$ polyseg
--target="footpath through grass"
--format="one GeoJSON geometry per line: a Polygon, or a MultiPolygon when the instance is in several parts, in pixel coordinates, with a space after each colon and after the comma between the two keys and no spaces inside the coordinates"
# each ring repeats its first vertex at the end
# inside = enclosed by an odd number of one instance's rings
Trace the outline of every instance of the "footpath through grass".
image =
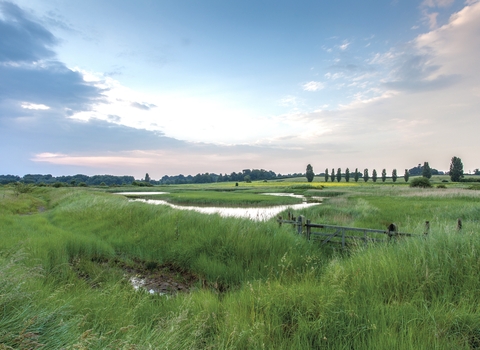
{"type": "Polygon", "coordinates": [[[295,212],[306,216],[314,222],[376,228],[395,221],[403,231],[421,233],[425,219],[432,222],[430,237],[405,239],[392,244],[356,248],[348,252],[341,252],[306,241],[286,225],[281,227],[274,221],[258,223],[244,219],[225,218],[141,203],[132,203],[122,196],[76,188],[36,188],[31,193],[15,194],[9,186],[0,189],[0,348],[12,349],[260,349],[475,349],[480,347],[480,226],[479,191],[460,189],[415,190],[402,186],[351,186],[302,189],[308,191],[323,192],[328,199],[320,206],[295,212]],[[161,295],[134,289],[126,277],[129,267],[140,262],[146,266],[169,265],[195,276],[196,282],[187,294],[161,295]],[[456,219],[463,218],[463,232],[456,232],[456,219]]]}

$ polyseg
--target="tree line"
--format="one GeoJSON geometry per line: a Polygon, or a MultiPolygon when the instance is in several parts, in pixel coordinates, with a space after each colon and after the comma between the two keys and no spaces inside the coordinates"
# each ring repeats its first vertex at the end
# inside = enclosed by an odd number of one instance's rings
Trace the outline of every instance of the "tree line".
{"type": "MultiPolygon", "coordinates": [[[[384,183],[387,178],[386,168],[382,170],[380,175],[378,174],[376,169],[373,169],[370,176],[369,169],[364,169],[362,173],[357,168],[352,173],[348,167],[343,174],[341,167],[336,170],[333,167],[330,172],[328,167],[324,172],[318,175],[324,177],[325,182],[336,182],[334,181],[340,182],[343,178],[346,182],[350,182],[350,180],[357,182],[362,178],[364,182],[368,182],[370,179],[375,182],[380,179],[384,183]]],[[[416,167],[409,169],[405,169],[403,176],[405,182],[409,181],[410,176],[420,176],[429,179],[434,175],[444,175],[445,173],[436,169],[431,168],[428,162],[424,162],[423,166],[420,164],[416,167]]],[[[460,158],[455,156],[451,160],[450,168],[448,174],[450,175],[451,181],[455,182],[464,181],[463,164],[460,158]]],[[[308,182],[312,182],[315,176],[312,165],[308,164],[306,169],[305,176],[308,182]]],[[[397,169],[393,169],[390,177],[394,183],[397,181],[398,177],[397,169]]],[[[480,170],[476,169],[474,173],[480,175],[480,170]]]]}
{"type": "MultiPolygon", "coordinates": [[[[91,176],[80,174],[69,176],[61,176],[55,177],[50,174],[45,175],[39,174],[27,174],[22,177],[15,175],[0,175],[0,184],[19,183],[42,185],[71,186],[114,186],[129,185],[146,186],[166,184],[191,184],[198,183],[263,181],[306,176],[310,183],[315,176],[312,165],[308,164],[306,173],[280,174],[262,169],[246,169],[228,174],[200,173],[194,176],[190,175],[185,176],[181,174],[173,176],[164,175],[159,181],[151,179],[147,172],[145,178],[137,181],[133,176],[97,175],[91,176]]],[[[352,172],[347,168],[344,173],[340,168],[331,170],[327,168],[324,173],[318,174],[325,177],[325,181],[340,182],[343,178],[347,182],[353,181],[357,182],[361,179],[366,182],[372,179],[373,183],[380,179],[385,182],[388,176],[385,169],[378,175],[375,168],[370,176],[369,169],[364,169],[362,173],[357,168],[352,172]]],[[[421,175],[429,179],[433,175],[440,175],[444,173],[430,167],[428,162],[424,162],[423,166],[419,165],[410,169],[406,169],[402,177],[407,183],[410,176],[417,176],[421,175]]],[[[454,156],[451,161],[450,169],[448,173],[454,182],[463,181],[476,181],[476,179],[464,179],[462,159],[454,156]]],[[[397,170],[393,169],[390,177],[394,183],[398,178],[397,170]]],[[[480,175],[478,167],[475,171],[475,175],[480,175]]]]}
{"type": "Polygon", "coordinates": [[[304,175],[302,173],[286,174],[288,175],[276,174],[275,172],[262,169],[245,169],[238,172],[233,172],[229,174],[200,173],[194,176],[191,175],[185,176],[181,174],[173,176],[164,175],[158,182],[160,184],[181,184],[204,183],[227,182],[241,182],[262,181],[294,177],[300,177],[304,175]]]}
{"type": "Polygon", "coordinates": [[[303,173],[297,173],[282,175],[269,170],[259,169],[245,169],[238,172],[233,172],[229,174],[199,173],[193,176],[189,175],[185,176],[181,174],[173,176],[164,175],[161,179],[157,180],[152,179],[147,172],[143,179],[137,180],[132,176],[97,175],[91,176],[80,174],[69,176],[61,176],[55,177],[50,174],[45,175],[41,174],[27,174],[22,177],[15,175],[0,175],[0,184],[19,183],[40,185],[71,186],[99,186],[103,185],[110,186],[133,185],[140,186],[146,186],[166,184],[188,184],[203,183],[226,182],[232,181],[237,182],[246,181],[246,182],[278,179],[303,176],[303,173]]]}
{"type": "Polygon", "coordinates": [[[40,184],[49,185],[61,184],[61,185],[84,186],[93,186],[106,185],[110,186],[117,185],[131,185],[136,179],[132,176],[97,175],[91,176],[80,174],[69,176],[61,176],[55,177],[50,174],[45,175],[39,174],[27,174],[22,177],[14,175],[0,175],[0,184],[4,184],[20,182],[22,183],[40,185],[40,184]]]}

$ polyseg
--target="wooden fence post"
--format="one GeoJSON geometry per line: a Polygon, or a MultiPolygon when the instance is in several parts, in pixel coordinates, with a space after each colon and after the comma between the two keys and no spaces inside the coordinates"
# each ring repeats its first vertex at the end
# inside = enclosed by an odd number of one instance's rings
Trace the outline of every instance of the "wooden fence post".
{"type": "Polygon", "coordinates": [[[430,232],[430,223],[431,222],[427,221],[425,223],[425,228],[424,235],[428,235],[430,232]]]}
{"type": "Polygon", "coordinates": [[[396,224],[395,223],[391,223],[388,227],[388,234],[389,238],[396,237],[398,236],[398,228],[396,224]]]}
{"type": "Polygon", "coordinates": [[[307,240],[310,240],[311,230],[310,224],[310,220],[308,218],[306,221],[306,236],[307,240]]]}
{"type": "Polygon", "coordinates": [[[303,230],[303,225],[305,217],[301,215],[297,218],[297,232],[300,236],[302,234],[303,230]]]}

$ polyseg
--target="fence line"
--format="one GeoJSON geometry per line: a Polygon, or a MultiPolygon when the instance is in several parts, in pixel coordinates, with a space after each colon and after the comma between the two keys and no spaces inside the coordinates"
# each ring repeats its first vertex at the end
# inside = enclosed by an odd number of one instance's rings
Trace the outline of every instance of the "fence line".
{"type": "MultiPolygon", "coordinates": [[[[372,242],[385,242],[394,238],[405,237],[419,237],[423,235],[402,232],[398,232],[397,226],[393,223],[388,226],[387,230],[370,229],[312,223],[302,215],[295,219],[289,212],[287,221],[280,217],[276,218],[279,225],[286,224],[290,224],[295,227],[297,234],[305,236],[306,240],[317,239],[322,239],[321,244],[334,243],[341,244],[343,249],[348,244],[361,241],[365,244],[372,242]],[[371,237],[375,234],[382,234],[388,236],[388,238],[383,238],[371,237]],[[351,233],[350,235],[346,233],[351,233]]],[[[426,220],[423,236],[428,235],[430,231],[430,222],[426,220]]],[[[461,230],[461,221],[459,218],[457,227],[461,230]]]]}

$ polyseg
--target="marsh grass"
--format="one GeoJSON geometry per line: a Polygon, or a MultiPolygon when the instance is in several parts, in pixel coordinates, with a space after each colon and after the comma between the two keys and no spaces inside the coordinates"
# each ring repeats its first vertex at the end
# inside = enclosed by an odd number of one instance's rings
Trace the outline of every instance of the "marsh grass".
{"type": "Polygon", "coordinates": [[[243,219],[225,218],[141,203],[132,203],[120,196],[80,189],[44,189],[15,197],[8,189],[1,188],[0,263],[0,343],[3,348],[28,349],[44,348],[135,349],[313,349],[474,349],[480,347],[480,279],[480,253],[478,191],[434,189],[414,191],[405,186],[343,186],[340,195],[329,197],[323,205],[296,212],[318,222],[376,228],[392,221],[407,231],[421,231],[425,220],[431,220],[431,236],[366,247],[359,246],[345,252],[319,247],[294,234],[292,228],[286,225],[280,228],[275,221],[258,223],[243,219]],[[116,260],[128,265],[133,260],[173,264],[198,276],[199,282],[190,293],[173,296],[152,295],[132,288],[116,260]],[[461,216],[465,227],[457,233],[454,220],[461,216]]]}

